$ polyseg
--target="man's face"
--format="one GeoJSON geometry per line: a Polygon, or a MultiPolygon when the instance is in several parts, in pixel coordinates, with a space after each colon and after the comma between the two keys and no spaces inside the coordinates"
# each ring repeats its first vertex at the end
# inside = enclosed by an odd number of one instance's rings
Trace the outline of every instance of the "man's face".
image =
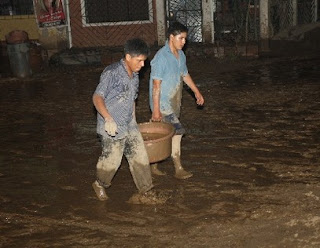
{"type": "Polygon", "coordinates": [[[128,54],[126,54],[126,58],[128,69],[132,71],[133,72],[139,72],[144,65],[144,63],[147,58],[147,56],[143,55],[136,56],[132,56],[128,54]]]}
{"type": "Polygon", "coordinates": [[[186,42],[187,38],[187,33],[185,32],[183,32],[179,34],[174,36],[174,35],[171,34],[170,36],[170,40],[171,40],[173,45],[177,50],[181,50],[184,46],[186,42]]]}

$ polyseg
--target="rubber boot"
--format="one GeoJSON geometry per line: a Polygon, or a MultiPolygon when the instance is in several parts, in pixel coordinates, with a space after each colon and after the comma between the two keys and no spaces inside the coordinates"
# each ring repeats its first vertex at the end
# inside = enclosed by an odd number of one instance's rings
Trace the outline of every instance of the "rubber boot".
{"type": "Polygon", "coordinates": [[[172,157],[175,169],[175,177],[179,179],[186,179],[192,177],[193,175],[192,173],[185,171],[181,164],[180,155],[181,157],[181,141],[182,135],[174,135],[172,139],[172,152],[171,157],[172,157]]]}
{"type": "Polygon", "coordinates": [[[162,176],[166,175],[166,173],[159,170],[158,167],[157,163],[153,163],[155,164],[151,164],[151,172],[153,175],[162,176]]]}
{"type": "Polygon", "coordinates": [[[108,199],[108,197],[105,191],[105,188],[104,187],[100,185],[98,181],[95,181],[92,185],[93,188],[97,196],[100,201],[104,201],[108,199]]]}

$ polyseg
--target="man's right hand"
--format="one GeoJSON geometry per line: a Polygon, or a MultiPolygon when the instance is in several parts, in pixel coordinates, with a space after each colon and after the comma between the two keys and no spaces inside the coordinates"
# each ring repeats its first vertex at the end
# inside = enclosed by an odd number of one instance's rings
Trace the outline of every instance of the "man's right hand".
{"type": "Polygon", "coordinates": [[[151,120],[155,122],[160,122],[162,120],[162,116],[161,112],[157,112],[155,110],[152,114],[151,120]]]}
{"type": "Polygon", "coordinates": [[[116,135],[117,131],[117,125],[113,119],[112,118],[108,119],[106,117],[105,122],[105,130],[109,135],[114,137],[116,135]]]}

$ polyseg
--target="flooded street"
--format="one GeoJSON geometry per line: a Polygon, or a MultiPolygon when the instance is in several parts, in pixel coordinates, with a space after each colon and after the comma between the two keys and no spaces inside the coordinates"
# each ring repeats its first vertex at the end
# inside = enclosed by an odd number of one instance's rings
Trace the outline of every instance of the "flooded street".
{"type": "MultiPolygon", "coordinates": [[[[154,177],[155,189],[171,197],[165,205],[133,205],[126,202],[136,190],[125,158],[107,193],[110,198],[106,203],[98,201],[91,186],[95,178],[95,166],[101,150],[96,134],[96,115],[91,98],[104,67],[76,68],[54,68],[47,72],[38,73],[29,79],[0,78],[0,126],[1,130],[0,169],[0,247],[211,247],[320,247],[320,58],[304,58],[300,57],[220,61],[190,59],[189,70],[206,101],[204,108],[198,108],[187,87],[184,91],[181,121],[188,131],[182,141],[182,160],[184,167],[195,175],[186,181],[174,178],[174,169],[170,158],[159,164],[159,168],[168,174],[163,177],[154,177]]],[[[147,122],[151,116],[148,105],[148,70],[146,70],[141,81],[136,113],[138,122],[147,122]]]]}

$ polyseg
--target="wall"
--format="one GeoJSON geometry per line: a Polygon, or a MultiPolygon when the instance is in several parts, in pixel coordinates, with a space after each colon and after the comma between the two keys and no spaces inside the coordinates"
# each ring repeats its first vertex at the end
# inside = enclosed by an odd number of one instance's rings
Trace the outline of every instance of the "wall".
{"type": "Polygon", "coordinates": [[[48,50],[53,50],[54,53],[56,49],[57,50],[62,50],[68,47],[67,28],[66,26],[56,26],[58,27],[39,28],[39,34],[40,32],[39,40],[40,44],[45,48],[48,50]]]}
{"type": "Polygon", "coordinates": [[[27,32],[30,40],[34,40],[39,41],[43,48],[50,50],[56,50],[63,49],[67,47],[67,30],[66,26],[62,26],[43,28],[38,28],[35,16],[31,15],[19,15],[15,16],[0,16],[0,39],[1,43],[5,43],[6,38],[5,36],[10,32],[14,30],[22,30],[27,32]]]}
{"type": "Polygon", "coordinates": [[[23,30],[27,32],[29,36],[29,39],[36,40],[40,39],[39,38],[38,26],[37,25],[35,16],[31,15],[20,15],[18,16],[0,16],[0,39],[1,41],[5,41],[5,36],[10,32],[14,30],[23,30]]]}

